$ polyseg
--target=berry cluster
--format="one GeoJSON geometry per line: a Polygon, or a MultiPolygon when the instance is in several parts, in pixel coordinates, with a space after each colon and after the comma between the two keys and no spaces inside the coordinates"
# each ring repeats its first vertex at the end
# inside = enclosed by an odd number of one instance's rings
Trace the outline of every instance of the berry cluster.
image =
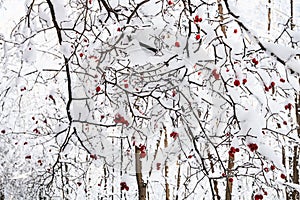
{"type": "Polygon", "coordinates": [[[292,108],[292,104],[291,103],[287,103],[289,104],[285,105],[285,110],[291,110],[292,108]]]}
{"type": "Polygon", "coordinates": [[[119,114],[116,114],[114,121],[115,123],[119,123],[124,124],[127,126],[129,125],[129,122],[127,120],[126,121],[124,117],[119,114]]]}
{"type": "Polygon", "coordinates": [[[229,152],[228,152],[230,157],[234,157],[234,154],[237,152],[239,152],[239,148],[231,147],[229,152]]]}
{"type": "Polygon", "coordinates": [[[140,143],[139,147],[140,153],[140,158],[145,158],[146,156],[146,146],[145,145],[141,145],[140,143]]]}
{"type": "Polygon", "coordinates": [[[179,134],[178,133],[173,131],[170,135],[170,137],[171,137],[175,140],[176,140],[179,134]]]}
{"type": "Polygon", "coordinates": [[[254,59],[253,57],[252,62],[254,65],[258,65],[258,62],[255,57],[254,59]]]}
{"type": "Polygon", "coordinates": [[[255,151],[258,149],[258,145],[254,143],[251,143],[247,145],[253,153],[255,151]]]}
{"type": "Polygon", "coordinates": [[[196,15],[194,19],[194,23],[202,22],[202,18],[197,15],[196,15]]]}
{"type": "Polygon", "coordinates": [[[121,182],[120,185],[121,186],[121,190],[124,190],[124,188],[127,192],[129,189],[129,188],[126,183],[127,182],[121,182]]]}

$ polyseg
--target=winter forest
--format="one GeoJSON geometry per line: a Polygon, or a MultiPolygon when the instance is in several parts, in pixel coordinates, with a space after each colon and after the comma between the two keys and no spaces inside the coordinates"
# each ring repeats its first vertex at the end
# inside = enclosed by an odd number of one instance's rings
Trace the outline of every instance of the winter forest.
{"type": "Polygon", "coordinates": [[[296,0],[58,0],[0,0],[0,199],[81,200],[250,200],[268,199],[273,200],[300,200],[299,170],[300,142],[300,48],[300,1],[296,0]]]}

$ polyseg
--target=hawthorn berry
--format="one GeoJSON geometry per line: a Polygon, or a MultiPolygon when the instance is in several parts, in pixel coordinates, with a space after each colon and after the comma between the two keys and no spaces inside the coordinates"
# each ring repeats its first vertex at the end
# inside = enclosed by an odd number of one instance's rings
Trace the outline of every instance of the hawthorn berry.
{"type": "Polygon", "coordinates": [[[274,87],[275,86],[275,82],[271,82],[271,86],[274,87]]]}
{"type": "Polygon", "coordinates": [[[177,40],[175,43],[175,47],[180,47],[180,44],[177,40]]]}
{"type": "Polygon", "coordinates": [[[280,82],[284,83],[285,81],[285,79],[281,78],[280,77],[280,82]]]}
{"type": "Polygon", "coordinates": [[[80,53],[79,56],[82,57],[85,55],[82,53],[80,53]]]}
{"type": "Polygon", "coordinates": [[[168,5],[172,5],[174,3],[170,0],[168,1],[168,5]]]}
{"type": "Polygon", "coordinates": [[[243,79],[242,82],[244,84],[248,83],[247,82],[247,79],[243,79]]]}
{"type": "Polygon", "coordinates": [[[117,31],[120,32],[121,30],[120,26],[119,28],[118,26],[117,31]]]}
{"type": "Polygon", "coordinates": [[[233,182],[233,178],[229,178],[228,181],[232,183],[233,182]]]}
{"type": "Polygon", "coordinates": [[[234,29],[234,30],[235,35],[238,31],[237,29],[234,29]]]}
{"type": "Polygon", "coordinates": [[[195,38],[197,39],[195,40],[199,40],[201,38],[200,34],[197,34],[195,38]]]}
{"type": "Polygon", "coordinates": [[[98,87],[97,85],[96,90],[97,93],[100,92],[101,89],[99,85],[98,87]]]}
{"type": "Polygon", "coordinates": [[[271,165],[270,168],[273,172],[276,168],[274,165],[271,165]]]}
{"type": "Polygon", "coordinates": [[[265,172],[269,172],[269,168],[267,167],[265,167],[264,170],[265,172]]]}
{"type": "Polygon", "coordinates": [[[236,79],[234,82],[234,85],[238,87],[239,85],[240,87],[240,81],[236,79]]]}
{"type": "Polygon", "coordinates": [[[287,121],[283,121],[283,124],[286,125],[287,125],[287,121]]]}
{"type": "Polygon", "coordinates": [[[280,176],[282,179],[286,179],[286,175],[285,174],[281,174],[280,176]]]}

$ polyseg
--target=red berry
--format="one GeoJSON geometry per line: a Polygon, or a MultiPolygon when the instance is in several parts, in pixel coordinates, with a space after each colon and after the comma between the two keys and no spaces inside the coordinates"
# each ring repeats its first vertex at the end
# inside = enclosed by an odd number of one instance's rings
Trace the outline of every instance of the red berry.
{"type": "Polygon", "coordinates": [[[286,175],[285,174],[281,174],[280,176],[282,179],[286,179],[286,175]]]}
{"type": "Polygon", "coordinates": [[[80,53],[79,56],[82,57],[85,55],[82,53],[80,53]]]}
{"type": "Polygon", "coordinates": [[[224,173],[222,173],[222,177],[226,177],[226,174],[224,173]]]}
{"type": "Polygon", "coordinates": [[[269,172],[269,168],[265,167],[264,170],[265,172],[269,172]]]}
{"type": "Polygon", "coordinates": [[[286,81],[284,80],[286,79],[280,78],[280,82],[284,82],[283,83],[286,81]]]}
{"type": "Polygon", "coordinates": [[[99,85],[98,87],[97,85],[96,90],[97,93],[100,92],[101,89],[99,85]]]}
{"type": "Polygon", "coordinates": [[[193,156],[191,155],[189,155],[188,158],[189,159],[193,158],[193,156]]]}
{"type": "Polygon", "coordinates": [[[129,86],[128,83],[124,84],[125,89],[126,88],[130,87],[129,86]]]}
{"type": "Polygon", "coordinates": [[[274,87],[275,86],[275,82],[271,82],[271,86],[274,87]]]}
{"type": "Polygon", "coordinates": [[[120,32],[121,30],[120,26],[119,28],[118,26],[117,31],[120,32]]]}
{"type": "Polygon", "coordinates": [[[272,171],[276,169],[277,168],[273,165],[272,164],[270,168],[272,171]]]}
{"type": "Polygon", "coordinates": [[[168,1],[168,5],[172,5],[174,3],[170,0],[168,1]]]}
{"type": "Polygon", "coordinates": [[[235,86],[240,86],[240,81],[239,80],[235,80],[234,83],[235,86]]]}
{"type": "Polygon", "coordinates": [[[254,63],[258,62],[257,61],[256,58],[253,58],[252,61],[254,63]]]}
{"type": "Polygon", "coordinates": [[[283,121],[283,124],[286,125],[287,125],[287,121],[283,121]]]}
{"type": "Polygon", "coordinates": [[[247,83],[247,79],[243,79],[242,83],[245,84],[247,83]]]}
{"type": "Polygon", "coordinates": [[[180,47],[180,43],[177,41],[176,40],[175,45],[176,47],[180,47]]]}
{"type": "Polygon", "coordinates": [[[195,40],[199,40],[201,38],[200,34],[197,34],[195,38],[197,39],[195,40]]]}
{"type": "Polygon", "coordinates": [[[269,91],[269,87],[265,86],[265,91],[268,92],[269,91]]]}
{"type": "Polygon", "coordinates": [[[233,178],[229,178],[228,181],[232,183],[233,182],[233,178]]]}
{"type": "Polygon", "coordinates": [[[235,35],[238,31],[237,29],[234,29],[234,30],[235,35]]]}

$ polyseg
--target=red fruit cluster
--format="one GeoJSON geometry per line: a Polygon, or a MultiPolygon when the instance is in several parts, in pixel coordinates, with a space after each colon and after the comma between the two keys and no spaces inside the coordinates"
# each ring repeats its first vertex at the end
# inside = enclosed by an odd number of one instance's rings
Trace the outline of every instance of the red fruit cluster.
{"type": "Polygon", "coordinates": [[[261,194],[256,194],[254,197],[255,200],[258,200],[263,199],[263,195],[261,194]]]}
{"type": "Polygon", "coordinates": [[[247,145],[253,153],[255,151],[258,149],[258,145],[254,143],[251,143],[247,145]]]}
{"type": "Polygon", "coordinates": [[[116,114],[114,121],[115,123],[119,123],[124,124],[127,126],[129,125],[129,122],[127,120],[126,121],[124,117],[119,114],[116,114]]]}
{"type": "Polygon", "coordinates": [[[147,154],[146,153],[146,146],[145,145],[141,145],[140,143],[139,147],[140,153],[140,158],[145,158],[147,154]]]}
{"type": "Polygon", "coordinates": [[[121,186],[121,190],[124,190],[124,188],[127,192],[129,189],[129,188],[126,183],[127,182],[121,182],[120,185],[121,186]]]}
{"type": "Polygon", "coordinates": [[[234,84],[236,87],[240,86],[240,81],[236,79],[234,82],[234,84]]]}
{"type": "Polygon", "coordinates": [[[202,18],[197,15],[196,15],[194,19],[194,21],[195,23],[202,22],[202,18]]]}
{"type": "Polygon", "coordinates": [[[254,59],[253,57],[252,62],[253,64],[258,65],[258,62],[255,57],[254,59]]]}
{"type": "Polygon", "coordinates": [[[289,104],[285,105],[285,110],[291,110],[292,108],[292,104],[291,103],[287,103],[289,104]]]}
{"type": "Polygon", "coordinates": [[[168,1],[168,5],[172,5],[174,3],[170,0],[168,1]]]}
{"type": "Polygon", "coordinates": [[[176,140],[179,134],[178,133],[173,131],[170,135],[170,137],[171,137],[175,140],[176,140]]]}
{"type": "Polygon", "coordinates": [[[239,152],[239,148],[231,147],[229,152],[228,152],[230,157],[234,157],[234,154],[237,152],[239,152]]]}
{"type": "Polygon", "coordinates": [[[95,154],[90,154],[90,158],[95,159],[93,160],[97,160],[97,155],[95,154]]]}
{"type": "Polygon", "coordinates": [[[243,79],[242,82],[244,85],[247,83],[247,79],[243,79]]]}

